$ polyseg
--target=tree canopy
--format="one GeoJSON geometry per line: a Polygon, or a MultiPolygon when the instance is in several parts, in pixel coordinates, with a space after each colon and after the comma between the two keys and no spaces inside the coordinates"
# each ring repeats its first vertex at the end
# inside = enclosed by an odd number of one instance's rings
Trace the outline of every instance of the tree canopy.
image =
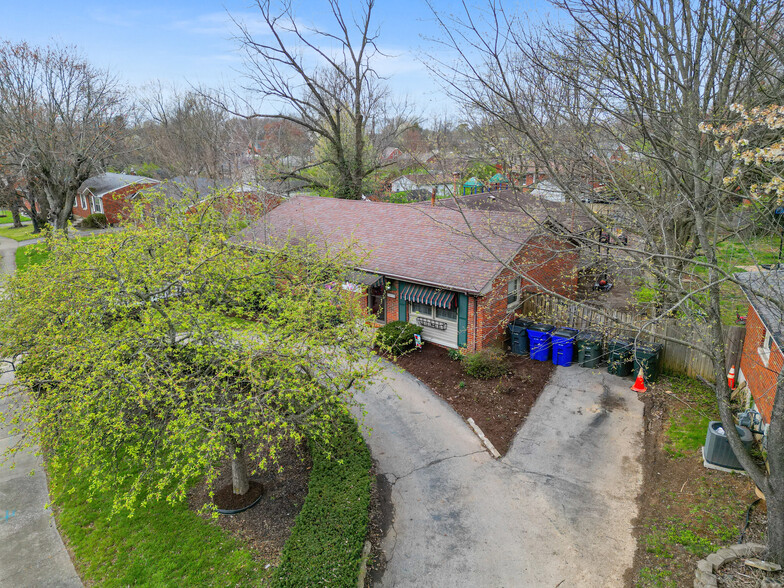
{"type": "Polygon", "coordinates": [[[261,251],[250,251],[231,245],[232,219],[228,222],[207,203],[197,211],[170,210],[149,215],[147,203],[140,202],[123,232],[72,240],[60,233],[49,238],[49,261],[16,274],[5,283],[1,301],[5,319],[0,329],[0,357],[11,358],[8,367],[16,370],[16,384],[3,391],[11,407],[0,419],[24,437],[5,457],[35,442],[52,451],[53,459],[69,463],[74,473],[90,476],[92,492],[116,491],[114,509],[132,512],[152,500],[180,501],[195,478],[214,480],[221,465],[231,458],[235,467],[235,494],[247,491],[247,457],[251,470],[273,466],[282,443],[307,436],[327,449],[350,394],[372,375],[375,363],[369,360],[371,336],[355,294],[339,287],[353,258],[349,252],[334,252],[326,259],[313,245],[282,246],[261,251]]]}

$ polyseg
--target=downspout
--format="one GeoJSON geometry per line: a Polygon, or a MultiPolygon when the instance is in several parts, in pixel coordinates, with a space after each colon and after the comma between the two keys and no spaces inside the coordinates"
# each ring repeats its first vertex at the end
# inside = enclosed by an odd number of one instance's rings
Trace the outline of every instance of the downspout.
{"type": "Polygon", "coordinates": [[[477,313],[478,307],[478,298],[475,296],[473,296],[474,300],[474,347],[473,351],[476,352],[477,350],[477,339],[478,335],[477,326],[478,321],[477,317],[478,311],[477,313]]]}

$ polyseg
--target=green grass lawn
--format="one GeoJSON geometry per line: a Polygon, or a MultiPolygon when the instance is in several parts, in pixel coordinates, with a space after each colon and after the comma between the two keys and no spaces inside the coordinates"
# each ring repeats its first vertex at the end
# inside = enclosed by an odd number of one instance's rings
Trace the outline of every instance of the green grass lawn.
{"type": "Polygon", "coordinates": [[[45,242],[18,247],[15,254],[17,270],[23,270],[32,265],[37,265],[42,263],[50,256],[50,252],[45,242]]]}
{"type": "Polygon", "coordinates": [[[26,224],[19,228],[0,228],[0,237],[9,238],[18,241],[23,241],[37,238],[43,236],[40,234],[32,234],[33,228],[32,224],[26,224]]]}
{"type": "Polygon", "coordinates": [[[243,542],[193,513],[185,504],[173,506],[163,503],[137,510],[133,518],[122,515],[107,519],[112,503],[111,495],[100,495],[90,502],[86,500],[90,477],[75,479],[68,468],[58,471],[50,465],[52,495],[58,507],[58,522],[82,577],[89,585],[114,586],[256,586],[295,587],[316,585],[355,586],[368,529],[372,463],[368,449],[353,418],[346,414],[330,455],[320,446],[311,443],[313,464],[307,497],[283,550],[279,567],[265,569],[265,563],[243,542]],[[70,484],[76,488],[70,493],[65,490],[70,484]]]}
{"type": "Polygon", "coordinates": [[[138,511],[132,519],[122,514],[107,520],[112,505],[111,496],[99,496],[91,502],[86,501],[89,478],[75,480],[68,469],[52,472],[52,494],[58,501],[60,528],[73,552],[78,570],[89,585],[114,586],[249,586],[264,583],[269,573],[248,547],[218,527],[203,520],[183,504],[172,506],[162,503],[138,511]],[[75,484],[75,491],[69,494],[63,491],[66,478],[69,484],[75,484]]]}
{"type": "MultiPolygon", "coordinates": [[[[13,222],[13,217],[9,211],[0,211],[0,224],[11,223],[13,222]]],[[[23,215],[20,217],[22,221],[26,221],[30,220],[25,216],[23,215]]]]}

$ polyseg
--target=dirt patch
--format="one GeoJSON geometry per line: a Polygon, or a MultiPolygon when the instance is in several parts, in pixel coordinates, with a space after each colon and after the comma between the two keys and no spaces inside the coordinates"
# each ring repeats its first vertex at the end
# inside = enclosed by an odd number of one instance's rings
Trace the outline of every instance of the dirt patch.
{"type": "Polygon", "coordinates": [[[381,544],[391,525],[394,517],[394,508],[391,497],[392,485],[384,474],[379,474],[375,460],[371,473],[374,478],[374,483],[371,492],[368,535],[367,539],[371,542],[371,549],[368,561],[368,572],[365,577],[365,587],[369,588],[381,580],[386,566],[386,559],[381,544]]]}
{"type": "MultiPolygon", "coordinates": [[[[262,561],[277,565],[283,545],[290,535],[296,516],[300,511],[307,495],[311,461],[307,448],[290,443],[284,446],[279,455],[279,464],[283,469],[279,474],[274,466],[270,471],[253,474],[252,479],[263,486],[263,494],[260,502],[250,509],[234,515],[221,515],[213,522],[243,541],[254,550],[262,561]]],[[[198,510],[209,498],[208,490],[205,484],[200,484],[188,493],[189,506],[194,510],[198,510]]],[[[215,484],[216,488],[231,487],[231,466],[229,461],[222,469],[215,484]]]]}
{"type": "MultiPolygon", "coordinates": [[[[693,449],[675,457],[667,450],[668,424],[685,412],[691,416],[688,396],[681,400],[665,392],[674,388],[667,378],[649,386],[648,392],[641,395],[645,403],[644,420],[643,484],[639,500],[639,515],[635,523],[635,536],[638,541],[633,568],[628,571],[625,580],[626,586],[692,586],[697,561],[720,547],[737,543],[743,529],[747,507],[756,499],[753,483],[745,476],[715,471],[704,467],[700,449],[693,449]]],[[[749,528],[744,533],[744,542],[761,542],[766,520],[765,502],[760,502],[751,512],[749,528]]]]}
{"type": "Polygon", "coordinates": [[[397,359],[398,365],[425,383],[439,396],[445,400],[465,419],[472,418],[502,455],[506,453],[515,435],[550,378],[554,368],[551,362],[542,362],[516,355],[507,355],[508,371],[503,376],[485,380],[474,378],[465,374],[460,361],[452,360],[445,349],[432,345],[426,345],[423,349],[397,359]]]}

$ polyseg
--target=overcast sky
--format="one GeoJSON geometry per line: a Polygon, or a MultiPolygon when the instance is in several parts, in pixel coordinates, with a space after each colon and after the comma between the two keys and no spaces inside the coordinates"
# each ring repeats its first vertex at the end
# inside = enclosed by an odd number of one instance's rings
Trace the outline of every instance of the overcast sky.
{"type": "MultiPolygon", "coordinates": [[[[229,13],[259,34],[263,32],[252,4],[246,0],[139,0],[121,2],[90,0],[30,0],[26,1],[0,0],[0,38],[40,45],[56,42],[76,46],[93,64],[108,68],[128,85],[141,86],[155,79],[185,87],[189,85],[229,86],[241,84],[242,59],[235,39],[236,27],[229,18],[229,13]]],[[[379,0],[375,10],[375,21],[381,32],[379,46],[386,55],[377,66],[397,93],[408,96],[425,114],[437,114],[448,108],[436,82],[424,67],[421,57],[434,49],[422,38],[437,32],[431,12],[422,0],[379,0]]],[[[297,18],[308,25],[329,22],[323,0],[294,0],[297,18]]],[[[542,0],[535,0],[517,7],[525,11],[546,10],[542,0]]],[[[446,0],[435,0],[436,9],[445,13],[458,6],[446,0]]],[[[342,4],[348,8],[358,3],[346,1],[342,4]]]]}

